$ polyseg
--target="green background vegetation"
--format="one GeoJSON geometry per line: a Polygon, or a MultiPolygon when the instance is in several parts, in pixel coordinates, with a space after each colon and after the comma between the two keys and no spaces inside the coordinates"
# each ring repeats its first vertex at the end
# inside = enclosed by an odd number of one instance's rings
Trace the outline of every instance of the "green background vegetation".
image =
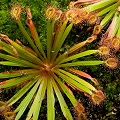
{"type": "MultiPolygon", "coordinates": [[[[97,79],[100,84],[101,85],[97,88],[103,91],[106,97],[105,101],[100,105],[98,106],[93,105],[93,103],[85,96],[81,93],[77,92],[73,90],[73,92],[78,100],[79,98],[83,104],[85,108],[86,115],[89,120],[111,120],[120,119],[119,115],[120,111],[120,80],[119,82],[120,76],[120,63],[119,65],[116,69],[112,70],[111,69],[106,67],[107,66],[93,66],[79,67],[78,69],[82,70],[82,71],[86,72],[97,79]]],[[[0,0],[0,33],[5,34],[11,39],[14,40],[19,39],[25,46],[29,46],[25,39],[18,28],[18,27],[15,21],[11,16],[10,11],[12,6],[17,5],[23,6],[22,7],[21,20],[23,24],[30,35],[30,31],[29,28],[26,24],[26,8],[30,8],[33,18],[33,22],[38,32],[40,38],[44,47],[45,47],[46,39],[46,22],[45,11],[47,7],[48,6],[53,5],[62,10],[62,11],[66,11],[69,4],[70,0],[0,0]]],[[[92,34],[92,31],[86,32],[85,32],[88,26],[84,25],[83,29],[81,31],[80,26],[74,26],[72,30],[68,36],[66,41],[61,52],[62,52],[69,48],[75,44],[81,41],[83,41],[92,34]]],[[[0,94],[1,98],[0,99],[4,99],[6,100],[10,98],[17,90],[17,88],[12,88],[14,89],[8,89],[4,91],[4,94],[0,94]]],[[[98,36],[98,39],[82,48],[81,51],[85,49],[85,50],[92,49],[98,49],[99,45],[100,36],[98,36]]],[[[59,119],[63,120],[64,118],[60,109],[57,99],[56,100],[55,106],[56,112],[56,120],[59,119]]],[[[40,120],[44,119],[45,120],[46,118],[46,98],[45,98],[42,105],[40,116],[40,120]]],[[[95,55],[87,57],[81,58],[83,60],[87,60],[102,59],[99,55],[95,55]]],[[[3,66],[0,65],[0,72],[16,69],[15,67],[11,67],[3,66]]],[[[66,102],[72,112],[72,108],[73,109],[68,99],[66,97],[66,102]]],[[[116,54],[116,55],[120,61],[120,49],[116,54]]],[[[20,119],[24,120],[24,116],[20,119]]],[[[16,104],[14,107],[18,105],[16,104]]],[[[73,113],[74,117],[75,113],[73,113]]]]}

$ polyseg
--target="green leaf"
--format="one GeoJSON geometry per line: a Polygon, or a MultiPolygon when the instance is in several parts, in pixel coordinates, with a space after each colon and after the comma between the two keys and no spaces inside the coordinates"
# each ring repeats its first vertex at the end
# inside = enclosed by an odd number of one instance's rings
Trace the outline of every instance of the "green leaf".
{"type": "Polygon", "coordinates": [[[28,83],[26,84],[28,85],[26,85],[17,92],[9,101],[7,101],[8,106],[10,106],[14,104],[16,102],[29,90],[35,83],[38,79],[39,77],[39,75],[37,76],[32,80],[28,83]]]}
{"type": "MultiPolygon", "coordinates": [[[[38,34],[34,25],[31,19],[30,23],[30,27],[31,33],[38,48],[41,53],[44,57],[46,60],[46,56],[42,47],[38,34]]],[[[41,57],[41,58],[43,61],[45,60],[41,57]]]]}
{"type": "Polygon", "coordinates": [[[66,71],[61,69],[58,69],[58,71],[64,74],[69,77],[78,82],[82,85],[93,91],[96,91],[95,87],[94,87],[90,84],[84,80],[66,71]]]}
{"type": "Polygon", "coordinates": [[[114,4],[100,11],[97,15],[98,16],[100,16],[110,11],[111,10],[115,9],[119,6],[120,2],[118,2],[114,4]]]}
{"type": "Polygon", "coordinates": [[[102,0],[102,1],[95,3],[91,5],[90,6],[90,10],[92,11],[96,10],[100,8],[102,8],[116,2],[116,0],[102,0]]]}
{"type": "Polygon", "coordinates": [[[113,20],[115,23],[115,25],[112,33],[111,38],[113,38],[117,32],[120,26],[120,14],[118,15],[116,14],[118,13],[116,13],[113,19],[113,20]]]}
{"type": "Polygon", "coordinates": [[[53,20],[51,24],[51,20],[48,20],[47,23],[47,53],[48,61],[50,61],[51,48],[52,46],[51,47],[52,43],[52,38],[54,26],[54,22],[53,20]]]}
{"type": "Polygon", "coordinates": [[[54,50],[56,50],[56,49],[59,44],[58,44],[63,34],[67,24],[68,20],[66,20],[62,25],[57,36],[57,38],[55,42],[54,50]]]}
{"type": "Polygon", "coordinates": [[[24,66],[22,67],[26,66],[27,67],[31,67],[39,69],[39,66],[31,63],[27,61],[21,59],[8,55],[7,55],[0,53],[0,58],[6,59],[6,60],[19,64],[24,66]]]}
{"type": "Polygon", "coordinates": [[[120,36],[120,25],[118,29],[117,35],[118,39],[120,36]]]}
{"type": "Polygon", "coordinates": [[[15,77],[22,76],[22,72],[20,73],[12,73],[4,74],[0,74],[0,79],[5,78],[10,78],[15,77]]]}
{"type": "Polygon", "coordinates": [[[12,55],[14,55],[13,50],[10,45],[9,45],[4,42],[0,41],[0,44],[3,48],[2,49],[12,55]]]}
{"type": "Polygon", "coordinates": [[[75,59],[89,55],[93,54],[97,52],[97,50],[89,50],[82,52],[75,55],[74,55],[62,60],[59,64],[70,61],[75,59]]]}
{"type": "Polygon", "coordinates": [[[53,88],[50,80],[48,80],[47,87],[47,119],[50,120],[55,120],[55,112],[54,103],[54,99],[53,88]]]}
{"type": "Polygon", "coordinates": [[[4,73],[0,73],[0,78],[10,78],[20,76],[28,74],[27,75],[29,74],[36,73],[36,72],[39,73],[39,70],[33,69],[26,69],[24,70],[14,70],[14,71],[9,73],[8,71],[8,73],[2,72],[4,73]]]}
{"type": "Polygon", "coordinates": [[[57,65],[58,63],[59,65],[59,62],[66,58],[67,58],[68,54],[68,52],[66,52],[64,53],[58,57],[52,65],[51,68],[57,65]]]}
{"type": "Polygon", "coordinates": [[[5,88],[13,86],[23,82],[27,80],[32,79],[35,75],[36,77],[36,74],[32,74],[34,75],[24,76],[20,77],[7,80],[8,81],[3,81],[7,83],[1,85],[1,88],[5,88]]]}
{"type": "Polygon", "coordinates": [[[103,27],[107,24],[114,14],[116,10],[116,9],[112,10],[104,17],[105,18],[101,21],[100,25],[103,27]]]}
{"type": "Polygon", "coordinates": [[[57,65],[57,67],[67,67],[76,66],[80,66],[93,65],[99,65],[104,63],[104,61],[78,61],[80,62],[75,62],[63,64],[57,65]]]}
{"type": "Polygon", "coordinates": [[[55,30],[55,35],[53,43],[53,49],[56,43],[56,39],[58,38],[58,35],[62,26],[63,21],[60,21],[59,25],[58,26],[56,32],[55,30]]]}
{"type": "Polygon", "coordinates": [[[34,104],[35,108],[33,114],[33,120],[38,120],[38,118],[40,110],[41,104],[44,98],[45,93],[47,85],[47,78],[46,77],[44,78],[43,76],[43,79],[38,90],[37,94],[35,98],[35,106],[34,104]]]}
{"type": "Polygon", "coordinates": [[[53,58],[52,56],[52,61],[54,61],[58,53],[64,42],[70,31],[72,29],[73,23],[71,23],[70,25],[69,23],[69,27],[68,25],[64,32],[62,36],[60,41],[58,43],[56,49],[54,49],[53,58]]]}
{"type": "Polygon", "coordinates": [[[14,48],[17,50],[18,54],[18,58],[19,56],[22,57],[24,59],[30,61],[28,62],[33,62],[34,64],[38,63],[36,64],[41,64],[42,65],[43,64],[41,60],[37,57],[28,51],[26,50],[18,44],[16,42],[12,41],[9,42],[14,46],[14,48]]]}
{"type": "MultiPolygon", "coordinates": [[[[41,104],[42,102],[43,101],[39,99],[42,98],[42,94],[44,98],[44,96],[46,88],[46,83],[47,85],[46,81],[47,83],[47,79],[43,77],[41,77],[40,80],[42,81],[39,87],[39,89],[36,95],[32,105],[28,113],[26,120],[30,120],[31,116],[32,118],[33,112],[34,114],[37,109],[35,108],[39,107],[37,108],[40,109],[41,104]],[[39,104],[40,101],[40,106],[38,107],[39,104]]],[[[39,111],[37,112],[39,113],[39,111]]],[[[38,117],[37,115],[36,117],[38,117]]],[[[40,114],[38,114],[38,115],[39,115],[40,114]]]]}
{"type": "Polygon", "coordinates": [[[37,48],[32,40],[25,29],[24,28],[20,20],[16,19],[18,20],[16,21],[22,33],[29,43],[34,50],[41,59],[42,57],[39,52],[37,48]]]}
{"type": "Polygon", "coordinates": [[[40,84],[41,81],[39,79],[38,81],[31,90],[28,94],[20,104],[15,111],[16,112],[18,112],[15,118],[15,120],[19,120],[20,118],[23,114],[28,105],[33,97],[33,96],[35,93],[37,89],[40,84]]]}
{"type": "Polygon", "coordinates": [[[21,67],[25,66],[23,67],[28,67],[28,66],[18,63],[11,62],[7,61],[1,61],[0,63],[1,65],[14,66],[23,66],[21,67]]]}
{"type": "Polygon", "coordinates": [[[10,45],[4,42],[0,41],[0,45],[12,51],[12,49],[10,45]]]}
{"type": "Polygon", "coordinates": [[[76,89],[81,90],[82,90],[87,93],[91,95],[92,93],[92,91],[86,87],[75,80],[73,79],[68,76],[64,75],[65,74],[58,72],[60,71],[55,71],[56,75],[57,74],[68,83],[76,88],[76,89]]]}
{"type": "Polygon", "coordinates": [[[64,115],[67,120],[73,120],[72,116],[68,108],[68,106],[67,106],[65,101],[56,83],[54,79],[52,77],[51,80],[53,86],[58,99],[60,104],[60,106],[64,115]]]}
{"type": "Polygon", "coordinates": [[[86,45],[87,41],[82,41],[84,42],[81,42],[75,45],[68,50],[68,54],[70,54],[75,51],[78,50],[85,45],[86,45]]]}
{"type": "MultiPolygon", "coordinates": [[[[65,86],[64,83],[62,83],[60,79],[54,74],[54,76],[53,74],[54,78],[58,83],[64,92],[70,100],[74,107],[76,105],[77,101],[75,98],[65,86]]],[[[51,118],[51,120],[52,120],[52,119],[51,118]]]]}

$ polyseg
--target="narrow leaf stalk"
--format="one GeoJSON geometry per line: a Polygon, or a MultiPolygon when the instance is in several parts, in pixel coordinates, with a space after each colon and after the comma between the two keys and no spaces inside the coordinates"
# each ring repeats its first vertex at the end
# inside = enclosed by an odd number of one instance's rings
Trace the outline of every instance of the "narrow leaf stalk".
{"type": "Polygon", "coordinates": [[[77,100],[75,98],[65,86],[58,77],[54,74],[55,75],[53,75],[56,81],[57,81],[64,92],[70,100],[73,105],[74,107],[75,105],[77,102],[77,100]]]}
{"type": "Polygon", "coordinates": [[[73,120],[72,116],[68,108],[68,106],[67,106],[65,101],[56,83],[54,79],[52,77],[51,80],[53,86],[58,99],[63,113],[66,119],[73,120]]]}
{"type": "Polygon", "coordinates": [[[114,4],[100,11],[97,15],[98,16],[100,16],[112,10],[112,9],[116,9],[120,4],[120,2],[118,2],[114,4]]]}
{"type": "Polygon", "coordinates": [[[42,101],[43,101],[46,90],[47,84],[47,77],[43,77],[43,80],[42,80],[40,85],[36,96],[34,100],[35,100],[35,102],[34,109],[35,107],[33,114],[33,120],[38,120],[40,108],[41,108],[42,101]],[[40,99],[40,100],[39,101],[39,99],[40,99]]]}
{"type": "Polygon", "coordinates": [[[38,81],[28,94],[25,98],[16,109],[15,112],[18,112],[17,116],[16,116],[15,120],[19,120],[22,115],[27,107],[32,98],[36,91],[41,81],[38,81]]]}
{"type": "Polygon", "coordinates": [[[83,66],[90,65],[99,65],[104,63],[104,61],[81,61],[77,62],[69,63],[58,65],[56,66],[59,67],[66,67],[77,66],[81,66],[85,65],[83,66]]]}
{"type": "Polygon", "coordinates": [[[90,9],[90,11],[93,11],[98,9],[102,7],[105,7],[106,6],[114,3],[118,1],[116,0],[103,0],[98,2],[88,6],[90,9]]]}
{"type": "Polygon", "coordinates": [[[47,54],[48,62],[50,62],[51,50],[52,45],[51,47],[52,44],[52,37],[54,26],[54,21],[52,21],[48,19],[47,24],[47,54]]]}
{"type": "Polygon", "coordinates": [[[68,83],[72,86],[75,86],[73,87],[79,90],[83,91],[91,95],[92,93],[92,91],[86,87],[75,80],[71,78],[70,77],[65,75],[62,73],[58,71],[56,71],[54,72],[58,75],[68,83]]]}
{"type": "Polygon", "coordinates": [[[90,84],[84,80],[66,71],[61,69],[58,69],[58,71],[59,71],[67,76],[68,76],[78,82],[82,85],[93,91],[98,91],[94,88],[96,87],[94,87],[90,84]]]}
{"type": "Polygon", "coordinates": [[[53,57],[52,58],[52,62],[55,60],[58,53],[64,42],[70,31],[72,29],[73,23],[71,23],[65,30],[60,41],[58,42],[57,47],[54,51],[53,57]]]}
{"type": "Polygon", "coordinates": [[[101,22],[100,24],[102,27],[103,28],[109,21],[113,16],[116,10],[115,8],[114,10],[112,9],[104,18],[101,22]]]}
{"type": "Polygon", "coordinates": [[[34,50],[41,59],[43,59],[43,58],[40,54],[37,48],[32,40],[24,28],[21,22],[19,21],[21,20],[18,20],[16,21],[22,33],[29,43],[34,50]]]}
{"type": "Polygon", "coordinates": [[[50,80],[48,80],[47,85],[47,116],[48,120],[55,120],[55,113],[54,104],[54,100],[53,87],[50,80]]]}
{"type": "Polygon", "coordinates": [[[34,25],[31,19],[30,22],[30,27],[31,33],[38,48],[40,52],[44,57],[44,59],[42,57],[42,60],[47,59],[46,58],[46,56],[41,44],[40,40],[38,36],[38,34],[34,25]]]}
{"type": "Polygon", "coordinates": [[[75,55],[74,55],[62,60],[59,64],[70,61],[75,59],[89,55],[93,54],[97,52],[97,50],[89,50],[82,52],[75,55]]]}
{"type": "Polygon", "coordinates": [[[8,101],[7,102],[8,106],[10,106],[14,104],[16,102],[29,90],[35,83],[38,79],[39,77],[39,75],[35,77],[34,80],[32,80],[26,85],[21,89],[8,101]]]}

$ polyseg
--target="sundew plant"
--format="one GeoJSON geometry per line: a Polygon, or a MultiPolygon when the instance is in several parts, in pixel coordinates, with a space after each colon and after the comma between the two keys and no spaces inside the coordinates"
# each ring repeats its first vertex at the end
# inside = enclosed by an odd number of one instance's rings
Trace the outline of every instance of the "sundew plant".
{"type": "Polygon", "coordinates": [[[77,60],[75,63],[75,59],[97,53],[104,54],[108,54],[110,50],[106,51],[103,46],[97,50],[87,50],[83,52],[78,52],[80,48],[89,43],[90,43],[94,40],[88,39],[82,42],[78,43],[62,54],[60,54],[60,50],[64,43],[64,42],[72,28],[74,24],[79,23],[81,19],[77,13],[72,14],[74,11],[69,11],[63,12],[52,6],[48,7],[45,12],[47,19],[47,28],[46,35],[47,33],[46,44],[46,49],[44,50],[32,20],[32,16],[29,8],[27,8],[27,18],[26,22],[30,29],[32,35],[32,39],[25,29],[20,20],[21,6],[14,6],[11,11],[11,12],[23,35],[29,43],[30,48],[23,45],[19,40],[13,41],[7,36],[3,34],[0,34],[0,48],[3,52],[0,53],[0,57],[2,60],[0,61],[0,65],[15,66],[19,69],[8,72],[3,72],[0,74],[0,78],[3,79],[0,83],[0,87],[1,91],[4,89],[15,87],[22,85],[21,89],[7,101],[0,101],[0,111],[4,116],[6,120],[19,120],[24,113],[27,108],[30,108],[25,119],[28,120],[38,120],[39,118],[40,110],[43,100],[46,94],[47,100],[47,120],[55,120],[55,107],[54,109],[55,101],[55,94],[60,104],[62,113],[67,120],[73,120],[74,118],[69,109],[63,97],[62,93],[64,93],[68,98],[73,106],[75,112],[78,119],[86,119],[84,112],[84,108],[81,102],[75,98],[71,90],[71,88],[82,92],[92,100],[95,105],[98,105],[106,98],[101,90],[97,90],[95,87],[78,76],[78,75],[89,79],[97,85],[100,85],[95,78],[93,78],[88,74],[79,70],[75,69],[71,67],[78,66],[88,66],[104,64],[111,67],[115,67],[118,63],[113,58],[109,58],[104,61],[81,61],[77,60]],[[11,107],[14,104],[19,101],[21,101],[15,110],[12,110],[11,107]]]}
{"type": "Polygon", "coordinates": [[[114,54],[119,50],[120,46],[120,1],[118,0],[85,0],[87,1],[81,0],[77,0],[79,1],[72,2],[71,1],[69,6],[70,10],[71,11],[77,14],[78,14],[81,19],[82,20],[78,23],[83,23],[81,22],[85,21],[91,25],[95,25],[94,28],[93,33],[89,39],[95,40],[95,36],[96,38],[99,33],[103,33],[100,31],[104,30],[104,34],[102,36],[100,43],[100,49],[104,47],[104,51],[110,51],[111,54],[109,55],[115,56],[111,59],[114,63],[116,60],[118,61],[114,54]]]}

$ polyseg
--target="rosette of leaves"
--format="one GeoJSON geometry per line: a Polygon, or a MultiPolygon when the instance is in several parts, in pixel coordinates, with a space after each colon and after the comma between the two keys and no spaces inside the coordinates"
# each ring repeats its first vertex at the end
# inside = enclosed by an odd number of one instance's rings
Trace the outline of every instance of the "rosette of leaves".
{"type": "Polygon", "coordinates": [[[61,109],[65,118],[69,120],[74,120],[63,97],[61,93],[62,92],[68,97],[74,108],[77,114],[79,119],[83,118],[85,119],[84,113],[84,108],[79,101],[76,100],[70,88],[72,88],[84,92],[87,96],[91,98],[94,104],[98,104],[105,99],[104,95],[102,91],[98,90],[92,85],[87,82],[76,75],[80,75],[89,79],[98,85],[97,80],[86,73],[79,70],[72,69],[71,66],[96,65],[102,64],[104,63],[112,66],[116,65],[116,61],[111,61],[111,59],[104,61],[80,61],[74,62],[75,59],[96,53],[96,52],[100,52],[104,51],[100,49],[98,50],[88,50],[83,52],[77,53],[76,51],[86,44],[91,41],[87,40],[77,44],[64,53],[63,54],[59,54],[60,49],[64,42],[72,27],[76,20],[75,21],[76,14],[69,25],[68,22],[69,19],[64,18],[61,11],[53,7],[48,7],[46,11],[46,15],[48,19],[47,22],[47,33],[46,31],[47,37],[46,39],[47,43],[46,48],[46,52],[43,50],[42,45],[38,36],[38,34],[32,21],[32,17],[29,7],[27,10],[27,18],[26,22],[30,29],[33,38],[32,40],[23,26],[20,20],[20,14],[21,8],[18,6],[13,7],[11,12],[15,19],[22,33],[32,48],[25,47],[19,40],[13,41],[5,35],[0,34],[1,39],[0,42],[0,46],[1,50],[5,51],[5,53],[0,53],[0,58],[4,59],[0,63],[2,65],[15,66],[19,67],[19,70],[15,70],[12,72],[4,72],[0,74],[0,79],[7,79],[6,81],[0,82],[0,88],[2,89],[9,88],[13,86],[17,86],[22,84],[23,86],[11,99],[6,102],[0,101],[0,110],[7,119],[12,119],[19,120],[25,111],[29,104],[31,104],[29,111],[27,115],[26,120],[38,120],[39,115],[41,106],[43,100],[45,95],[47,96],[47,120],[54,120],[55,118],[54,97],[54,93],[58,99],[61,109]],[[7,109],[21,99],[23,98],[21,102],[18,106],[13,112],[7,109]],[[59,18],[61,20],[57,26],[59,18]]]}

